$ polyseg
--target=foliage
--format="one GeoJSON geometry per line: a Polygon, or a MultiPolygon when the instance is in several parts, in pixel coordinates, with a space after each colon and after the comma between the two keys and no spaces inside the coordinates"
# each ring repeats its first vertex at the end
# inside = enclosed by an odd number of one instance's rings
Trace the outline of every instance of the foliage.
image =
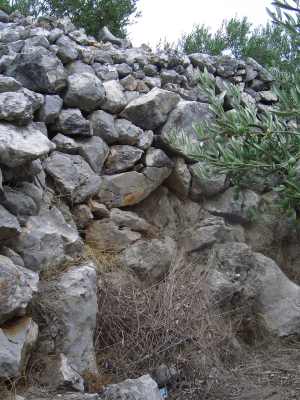
{"type": "Polygon", "coordinates": [[[12,11],[18,10],[24,15],[31,15],[35,16],[48,14],[57,17],[68,16],[78,26],[85,28],[88,34],[96,36],[98,32],[103,26],[107,26],[115,35],[124,36],[126,32],[126,27],[129,25],[131,16],[138,16],[137,9],[137,4],[138,0],[12,0],[10,3],[12,11]]]}
{"type": "MultiPolygon", "coordinates": [[[[285,79],[289,81],[288,86],[283,79],[280,85],[275,90],[279,98],[279,103],[272,112],[258,114],[255,106],[243,102],[239,89],[231,84],[227,85],[226,90],[220,95],[216,95],[214,79],[205,71],[200,78],[201,87],[205,90],[209,98],[210,108],[215,117],[215,122],[207,124],[201,122],[197,130],[201,141],[196,145],[183,134],[172,138],[175,144],[196,160],[206,161],[219,172],[228,174],[233,184],[243,187],[259,182],[270,183],[269,187],[278,192],[281,206],[295,216],[300,214],[300,78],[299,74],[285,74],[285,79]],[[224,111],[223,102],[225,95],[230,97],[233,107],[231,111],[224,111]]],[[[275,6],[295,12],[296,16],[292,16],[288,13],[282,13],[277,8],[274,18],[278,25],[293,32],[296,41],[300,39],[299,24],[300,9],[298,1],[291,0],[283,2],[274,2],[275,6]]],[[[297,55],[299,58],[299,47],[297,55]]]]}
{"type": "Polygon", "coordinates": [[[274,67],[288,70],[292,68],[291,65],[295,65],[297,52],[297,43],[291,39],[292,33],[281,24],[268,23],[264,26],[254,27],[245,17],[241,19],[233,18],[228,21],[224,21],[220,29],[214,34],[210,32],[208,28],[203,25],[195,26],[190,34],[184,36],[181,41],[180,46],[186,53],[200,52],[212,55],[219,55],[225,52],[230,53],[237,58],[241,58],[252,57],[261,64],[267,67],[274,67]]]}

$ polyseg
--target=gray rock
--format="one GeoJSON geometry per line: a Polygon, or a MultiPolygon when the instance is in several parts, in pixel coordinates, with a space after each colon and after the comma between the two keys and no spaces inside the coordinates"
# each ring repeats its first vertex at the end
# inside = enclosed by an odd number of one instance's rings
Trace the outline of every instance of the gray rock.
{"type": "Polygon", "coordinates": [[[63,35],[59,37],[59,38],[56,42],[57,47],[58,45],[58,50],[57,54],[61,61],[65,64],[69,62],[75,61],[78,57],[79,56],[78,51],[76,47],[76,43],[67,36],[63,35]]]}
{"type": "Polygon", "coordinates": [[[153,227],[144,219],[140,217],[135,213],[130,211],[125,211],[115,208],[113,208],[110,213],[110,217],[112,221],[116,223],[120,228],[124,228],[125,227],[130,229],[136,232],[146,233],[150,234],[153,229],[153,227]]]}
{"type": "Polygon", "coordinates": [[[31,185],[38,191],[37,187],[29,183],[24,182],[24,184],[13,188],[8,187],[4,187],[4,199],[2,203],[6,208],[10,212],[17,217],[19,222],[23,225],[29,217],[38,214],[40,208],[40,204],[42,200],[42,194],[41,192],[37,202],[33,197],[26,193],[26,184],[31,185]]]}
{"type": "Polygon", "coordinates": [[[123,63],[119,64],[115,64],[115,67],[118,73],[118,75],[120,79],[125,77],[133,72],[132,68],[126,63],[123,63]]]}
{"type": "Polygon", "coordinates": [[[260,101],[266,104],[272,104],[277,102],[278,100],[278,96],[274,93],[271,91],[261,91],[263,92],[259,92],[258,94],[260,98],[260,101]]]}
{"type": "Polygon", "coordinates": [[[168,272],[176,255],[176,242],[168,236],[163,239],[139,240],[135,243],[125,249],[120,256],[120,265],[133,270],[141,279],[146,280],[155,281],[161,278],[168,272]]]}
{"type": "Polygon", "coordinates": [[[123,92],[124,90],[123,88],[118,81],[114,80],[109,80],[111,81],[104,82],[104,84],[103,84],[106,94],[105,102],[103,103],[102,108],[103,109],[111,113],[116,113],[116,114],[122,111],[127,104],[127,100],[126,97],[123,92]]]}
{"type": "Polygon", "coordinates": [[[125,119],[117,119],[115,122],[115,128],[117,132],[118,138],[118,143],[126,145],[134,145],[138,143],[140,137],[143,133],[142,129],[141,129],[125,119]]]}
{"type": "Polygon", "coordinates": [[[202,162],[198,162],[190,167],[190,169],[192,176],[192,181],[191,196],[194,201],[198,201],[206,197],[211,197],[223,192],[227,189],[230,183],[225,174],[221,174],[217,172],[210,166],[206,163],[202,162]]]}
{"type": "Polygon", "coordinates": [[[16,167],[45,155],[51,150],[55,149],[55,145],[51,143],[41,130],[40,125],[36,123],[32,123],[25,127],[17,127],[8,123],[0,123],[0,163],[1,163],[9,167],[16,167]]]}
{"type": "Polygon", "coordinates": [[[145,131],[143,131],[139,136],[138,141],[136,145],[139,148],[143,150],[147,150],[152,145],[154,137],[153,131],[149,130],[145,131]]]}
{"type": "Polygon", "coordinates": [[[89,117],[94,136],[98,136],[103,139],[106,143],[111,144],[117,141],[119,135],[115,127],[114,117],[112,115],[101,110],[99,110],[92,113],[89,117]]]}
{"type": "Polygon", "coordinates": [[[206,200],[208,201],[204,204],[205,209],[211,213],[211,214],[224,217],[227,220],[234,223],[242,223],[242,224],[251,222],[255,216],[254,214],[258,209],[260,201],[260,197],[254,192],[250,190],[243,190],[238,192],[236,188],[229,188],[220,196],[215,199],[206,200]]]}
{"type": "Polygon", "coordinates": [[[0,299],[0,323],[1,325],[14,317],[24,316],[28,305],[32,299],[32,297],[37,291],[37,286],[39,278],[37,274],[20,266],[16,266],[10,259],[0,254],[0,284],[1,288],[0,299]]]}
{"type": "MultiPolygon", "coordinates": [[[[54,398],[51,394],[51,400],[101,400],[98,394],[75,393],[70,393],[72,392],[66,393],[65,392],[57,395],[54,395],[54,398]]],[[[39,394],[31,394],[26,396],[26,399],[20,399],[16,398],[16,400],[50,400],[47,394],[46,393],[43,393],[39,394]]]]}
{"type": "Polygon", "coordinates": [[[19,223],[16,217],[13,215],[5,208],[0,204],[0,239],[2,240],[6,240],[16,236],[21,232],[21,228],[19,223]]]}
{"type": "Polygon", "coordinates": [[[133,245],[134,242],[141,238],[141,234],[133,231],[127,227],[119,226],[116,222],[105,219],[101,220],[95,221],[90,224],[85,233],[85,237],[87,242],[91,247],[101,251],[114,252],[118,252],[129,247],[133,245]]]}
{"type": "Polygon", "coordinates": [[[120,80],[121,85],[123,86],[125,90],[131,91],[135,91],[137,87],[137,80],[131,75],[129,75],[124,78],[120,80]]]}
{"type": "Polygon", "coordinates": [[[28,97],[21,92],[6,92],[4,93],[0,93],[0,120],[8,121],[9,122],[13,122],[18,125],[25,125],[30,122],[33,118],[33,114],[35,110],[32,103],[28,97]]]}
{"type": "Polygon", "coordinates": [[[148,375],[145,375],[135,380],[129,379],[119,384],[109,385],[105,390],[103,396],[103,400],[161,400],[161,396],[156,382],[148,375]]]}
{"type": "Polygon", "coordinates": [[[63,109],[59,114],[56,126],[57,131],[59,131],[67,135],[74,136],[92,136],[93,132],[90,125],[90,122],[84,118],[80,110],[73,108],[68,109],[63,109]]]}
{"type": "Polygon", "coordinates": [[[67,224],[61,212],[53,206],[52,209],[43,211],[37,216],[30,217],[18,238],[10,243],[11,248],[21,255],[27,268],[34,271],[44,271],[50,268],[54,268],[66,261],[81,254],[83,248],[79,233],[73,228],[67,224]]]}
{"type": "Polygon", "coordinates": [[[1,249],[1,254],[6,257],[10,259],[16,266],[25,267],[24,262],[22,258],[16,252],[10,248],[5,246],[2,246],[1,249]]]}
{"type": "MultiPolygon", "coordinates": [[[[94,346],[94,337],[96,325],[97,309],[97,278],[94,264],[81,264],[70,269],[66,272],[57,277],[56,281],[46,282],[41,286],[41,293],[37,305],[43,312],[44,317],[48,324],[44,328],[41,332],[41,338],[48,338],[54,341],[54,354],[57,356],[64,355],[66,363],[83,378],[90,376],[98,376],[94,346]],[[53,304],[53,295],[56,301],[53,304]]],[[[53,358],[53,354],[44,354],[44,360],[53,358]]]]}
{"type": "Polygon", "coordinates": [[[55,144],[58,151],[69,154],[78,154],[79,150],[79,146],[75,140],[62,134],[57,134],[52,140],[55,144]]]}
{"type": "Polygon", "coordinates": [[[151,147],[147,150],[147,151],[145,159],[145,163],[147,167],[168,167],[172,168],[173,167],[173,163],[172,161],[166,154],[163,150],[151,147]]]}
{"type": "Polygon", "coordinates": [[[182,198],[188,198],[190,190],[192,181],[191,174],[183,158],[177,157],[175,160],[175,164],[172,172],[165,182],[166,186],[172,191],[182,198]]]}
{"type": "Polygon", "coordinates": [[[68,74],[69,75],[75,74],[88,73],[95,74],[93,67],[85,63],[80,60],[77,60],[70,63],[65,67],[68,74]]]}
{"type": "Polygon", "coordinates": [[[253,252],[246,244],[238,243],[231,243],[216,246],[211,256],[208,266],[208,282],[215,299],[218,299],[220,307],[231,307],[231,314],[238,313],[242,311],[241,318],[253,318],[272,334],[280,336],[298,335],[300,328],[300,312],[299,307],[300,291],[300,287],[288,279],[283,273],[275,262],[259,253],[253,252]]]}
{"type": "Polygon", "coordinates": [[[146,77],[144,80],[144,81],[149,88],[152,89],[156,87],[159,88],[161,88],[162,85],[161,80],[159,77],[146,77]]]}
{"type": "Polygon", "coordinates": [[[63,101],[59,96],[55,95],[46,95],[44,99],[44,102],[42,106],[39,111],[38,116],[39,121],[43,121],[47,124],[54,123],[55,121],[58,117],[63,105],[63,101]]]}
{"type": "Polygon", "coordinates": [[[113,66],[109,65],[104,65],[97,63],[96,63],[92,66],[96,74],[102,81],[117,80],[119,76],[118,73],[117,69],[113,66]]]}
{"type": "Polygon", "coordinates": [[[86,139],[76,139],[76,143],[78,147],[78,152],[83,158],[90,166],[96,174],[101,174],[104,163],[109,153],[109,147],[100,137],[94,136],[86,139]]]}
{"type": "Polygon", "coordinates": [[[55,94],[63,89],[66,85],[66,75],[62,64],[59,59],[50,52],[43,48],[33,47],[31,52],[17,54],[17,55],[7,70],[7,74],[17,79],[22,85],[31,90],[43,93],[55,94]]]}
{"type": "Polygon", "coordinates": [[[89,206],[96,220],[97,219],[108,218],[110,215],[110,213],[108,209],[105,205],[98,202],[94,200],[90,200],[89,202],[89,206]]]}
{"type": "Polygon", "coordinates": [[[11,181],[15,183],[17,181],[27,180],[31,181],[35,179],[35,177],[42,173],[43,172],[42,165],[41,161],[38,159],[31,162],[27,162],[20,166],[14,168],[10,168],[3,166],[2,165],[3,180],[6,182],[11,182],[11,181]]]}
{"type": "Polygon", "coordinates": [[[179,242],[186,253],[200,252],[208,248],[212,248],[216,243],[235,242],[244,242],[245,238],[243,228],[237,225],[233,226],[227,225],[223,219],[219,217],[210,217],[184,230],[180,236],[179,242]]]}
{"type": "Polygon", "coordinates": [[[150,64],[146,64],[148,65],[145,65],[143,69],[146,75],[150,77],[153,77],[157,75],[158,73],[158,69],[156,65],[150,64]]]}
{"type": "Polygon", "coordinates": [[[169,168],[165,167],[161,168],[149,167],[144,169],[141,173],[136,171],[126,172],[110,176],[104,176],[98,196],[100,201],[110,207],[124,207],[136,204],[144,200],[152,192],[159,187],[162,183],[169,175],[171,171],[169,168]]]}
{"type": "Polygon", "coordinates": [[[130,102],[125,109],[122,114],[123,117],[130,120],[135,124],[145,129],[155,129],[161,126],[167,119],[169,114],[179,101],[179,96],[173,93],[158,88],[154,88],[149,93],[138,98],[130,102]]]}
{"type": "Polygon", "coordinates": [[[184,148],[180,150],[177,147],[173,142],[172,135],[177,134],[183,134],[188,136],[191,140],[191,141],[196,143],[198,142],[198,138],[195,131],[195,126],[200,122],[206,121],[208,122],[212,120],[212,114],[209,109],[209,105],[205,103],[200,103],[192,101],[180,101],[174,110],[170,114],[168,119],[166,123],[163,127],[161,135],[161,139],[168,148],[173,151],[178,152],[182,155],[188,158],[189,156],[184,148]]]}
{"type": "Polygon", "coordinates": [[[53,29],[49,32],[48,39],[51,44],[55,43],[59,38],[60,37],[63,35],[63,31],[62,30],[58,28],[55,28],[53,29]]]}
{"type": "MultiPolygon", "coordinates": [[[[104,49],[101,49],[98,48],[94,49],[94,59],[95,63],[99,64],[100,66],[100,62],[102,64],[106,64],[106,66],[110,68],[111,66],[114,62],[109,52],[104,49]]],[[[119,78],[118,77],[114,78],[115,79],[119,78]]]]}
{"type": "Polygon", "coordinates": [[[95,75],[88,73],[83,73],[79,74],[73,74],[68,77],[68,88],[64,100],[65,104],[69,107],[77,107],[84,111],[90,112],[95,110],[100,107],[103,103],[105,99],[105,90],[102,83],[95,75]]]}
{"type": "Polygon", "coordinates": [[[105,166],[105,174],[112,174],[128,170],[134,166],[141,158],[143,154],[143,151],[133,146],[125,145],[115,145],[110,148],[110,153],[106,161],[105,166]]]}
{"type": "Polygon", "coordinates": [[[101,184],[101,178],[93,172],[91,168],[81,156],[65,154],[57,152],[53,152],[44,164],[46,173],[52,178],[57,191],[63,196],[67,198],[70,202],[75,204],[83,202],[97,193],[101,184]]]}
{"type": "Polygon", "coordinates": [[[9,92],[14,92],[20,90],[22,87],[21,83],[16,80],[13,78],[2,75],[0,77],[0,93],[9,92]]]}
{"type": "Polygon", "coordinates": [[[216,57],[200,53],[193,53],[195,54],[190,54],[189,57],[192,63],[195,67],[199,67],[200,71],[204,71],[204,69],[208,69],[206,70],[211,73],[215,73],[216,71],[216,57]]]}
{"type": "Polygon", "coordinates": [[[73,210],[72,211],[73,216],[76,224],[79,229],[83,229],[86,228],[93,219],[93,215],[91,210],[90,207],[84,204],[80,204],[80,205],[75,206],[73,210]]]}
{"type": "Polygon", "coordinates": [[[31,352],[37,340],[38,334],[38,326],[30,317],[23,317],[12,322],[6,326],[0,327],[0,378],[17,378],[24,374],[31,352]]]}

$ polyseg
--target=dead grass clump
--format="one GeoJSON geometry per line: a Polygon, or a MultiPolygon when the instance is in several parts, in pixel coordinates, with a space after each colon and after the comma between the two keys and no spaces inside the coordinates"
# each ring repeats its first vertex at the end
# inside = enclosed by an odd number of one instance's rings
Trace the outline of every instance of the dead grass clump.
{"type": "Polygon", "coordinates": [[[90,242],[85,245],[85,250],[86,258],[92,261],[95,265],[97,269],[97,272],[102,273],[110,272],[116,270],[118,265],[118,253],[114,251],[110,251],[98,249],[96,246],[93,246],[93,243],[90,242]]]}
{"type": "Polygon", "coordinates": [[[227,373],[226,368],[238,358],[241,350],[235,338],[234,326],[223,318],[212,311],[209,305],[205,275],[195,271],[192,265],[183,269],[183,260],[180,256],[168,276],[162,281],[148,288],[140,288],[130,284],[118,286],[112,284],[108,274],[102,276],[102,284],[99,290],[99,312],[96,345],[98,356],[98,360],[102,375],[112,375],[114,381],[118,382],[123,379],[137,377],[154,370],[162,364],[173,366],[179,371],[179,382],[173,382],[175,388],[174,393],[179,393],[181,397],[172,397],[177,398],[193,399],[212,389],[211,376],[220,375],[224,378],[227,373]]]}

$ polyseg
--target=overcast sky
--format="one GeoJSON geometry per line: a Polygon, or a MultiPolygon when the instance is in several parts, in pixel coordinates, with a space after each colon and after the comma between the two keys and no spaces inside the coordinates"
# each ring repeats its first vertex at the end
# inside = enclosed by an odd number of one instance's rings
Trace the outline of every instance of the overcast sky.
{"type": "Polygon", "coordinates": [[[241,17],[246,15],[253,24],[263,24],[269,19],[265,8],[270,6],[272,0],[139,0],[139,9],[142,13],[142,15],[135,24],[129,27],[130,38],[135,46],[145,43],[155,47],[160,39],[165,39],[170,42],[176,42],[180,38],[182,34],[190,32],[194,24],[204,24],[216,30],[224,19],[228,19],[236,15],[241,17]]]}

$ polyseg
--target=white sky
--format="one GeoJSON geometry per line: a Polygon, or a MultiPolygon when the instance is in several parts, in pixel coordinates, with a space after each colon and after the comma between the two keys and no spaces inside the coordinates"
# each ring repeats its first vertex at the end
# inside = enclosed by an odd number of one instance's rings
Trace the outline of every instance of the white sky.
{"type": "Polygon", "coordinates": [[[190,32],[194,24],[205,24],[215,30],[220,26],[223,20],[236,16],[242,17],[247,16],[250,21],[257,25],[265,23],[268,19],[268,15],[265,8],[271,6],[271,0],[139,0],[138,7],[142,14],[137,23],[129,27],[129,36],[135,46],[145,43],[155,47],[160,39],[165,39],[169,42],[175,42],[185,33],[190,32]]]}

